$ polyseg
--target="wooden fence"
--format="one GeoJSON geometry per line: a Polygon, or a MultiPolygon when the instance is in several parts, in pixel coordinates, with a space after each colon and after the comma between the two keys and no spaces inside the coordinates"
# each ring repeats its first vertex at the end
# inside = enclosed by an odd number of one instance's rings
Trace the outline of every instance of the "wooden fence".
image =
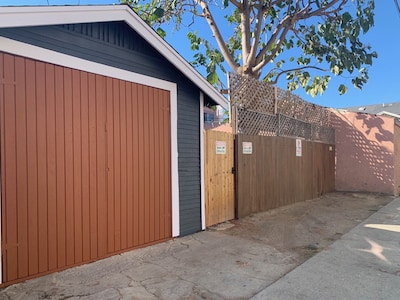
{"type": "Polygon", "coordinates": [[[205,135],[205,186],[206,214],[206,226],[210,226],[216,224],[235,218],[235,210],[234,201],[235,197],[234,192],[234,175],[231,170],[234,166],[234,135],[229,133],[206,130],[205,135]]]}
{"type": "Polygon", "coordinates": [[[236,136],[236,217],[240,218],[255,213],[306,200],[315,198],[323,194],[334,191],[335,185],[335,150],[333,145],[281,137],[271,137],[240,135],[236,136]]]}

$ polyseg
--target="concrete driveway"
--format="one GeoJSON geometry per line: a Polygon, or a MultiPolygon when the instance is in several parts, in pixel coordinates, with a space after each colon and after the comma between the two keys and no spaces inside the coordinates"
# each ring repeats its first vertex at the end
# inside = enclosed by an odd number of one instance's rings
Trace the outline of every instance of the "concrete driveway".
{"type": "MultiPolygon", "coordinates": [[[[304,256],[295,251],[282,249],[269,245],[266,239],[257,239],[228,233],[231,229],[220,231],[221,227],[130,252],[8,287],[0,291],[0,299],[134,299],[248,299],[252,297],[256,299],[400,299],[400,233],[395,231],[400,222],[400,198],[397,198],[329,246],[314,252],[320,252],[304,263],[304,256]],[[377,229],[375,224],[388,224],[392,230],[377,229]],[[373,224],[375,228],[364,226],[373,224]]],[[[321,224],[321,218],[313,218],[321,224]]],[[[260,228],[254,228],[262,234],[260,228]]],[[[332,227],[328,222],[325,226],[332,227]]]]}
{"type": "Polygon", "coordinates": [[[315,299],[334,300],[338,299],[355,300],[361,299],[366,300],[400,300],[400,197],[389,204],[370,217],[333,244],[279,280],[256,295],[253,299],[272,299],[276,300],[297,299],[315,299]]]}
{"type": "Polygon", "coordinates": [[[136,250],[89,264],[46,276],[9,287],[0,292],[0,299],[97,299],[228,299],[249,298],[270,284],[296,266],[295,258],[260,243],[250,243],[246,240],[224,234],[218,231],[206,231],[164,243],[136,250]],[[274,261],[287,260],[288,263],[275,265],[274,261]]]}

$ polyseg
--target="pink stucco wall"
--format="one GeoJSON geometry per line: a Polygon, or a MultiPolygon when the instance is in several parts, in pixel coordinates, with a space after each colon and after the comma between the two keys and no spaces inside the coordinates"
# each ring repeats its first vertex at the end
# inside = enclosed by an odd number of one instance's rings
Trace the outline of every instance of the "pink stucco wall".
{"type": "MultiPolygon", "coordinates": [[[[357,191],[378,192],[397,195],[398,191],[397,181],[400,180],[400,174],[395,175],[395,124],[393,118],[366,114],[334,110],[333,124],[336,130],[336,190],[341,191],[357,191]]],[[[397,158],[396,164],[400,164],[397,158]]]]}
{"type": "Polygon", "coordinates": [[[395,160],[394,164],[395,168],[394,181],[394,195],[398,196],[400,193],[400,125],[396,124],[395,123],[394,130],[394,146],[395,160]]]}

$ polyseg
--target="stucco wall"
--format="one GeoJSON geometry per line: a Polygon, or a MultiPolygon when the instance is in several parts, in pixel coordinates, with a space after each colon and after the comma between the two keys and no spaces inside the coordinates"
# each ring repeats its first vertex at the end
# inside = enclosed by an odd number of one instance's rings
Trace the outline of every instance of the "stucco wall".
{"type": "Polygon", "coordinates": [[[359,113],[334,110],[333,124],[336,130],[336,190],[341,191],[359,191],[378,192],[390,194],[396,194],[395,181],[394,131],[395,127],[393,118],[359,113]]]}
{"type": "Polygon", "coordinates": [[[394,168],[395,166],[394,173],[395,171],[394,178],[394,195],[397,196],[400,194],[400,125],[396,124],[395,123],[394,130],[394,151],[395,155],[394,160],[394,168]]]}

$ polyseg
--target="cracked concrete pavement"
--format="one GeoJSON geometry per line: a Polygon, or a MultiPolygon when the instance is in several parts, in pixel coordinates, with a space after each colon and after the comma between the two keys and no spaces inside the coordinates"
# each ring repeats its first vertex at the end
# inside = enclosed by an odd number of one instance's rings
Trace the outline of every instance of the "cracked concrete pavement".
{"type": "MultiPolygon", "coordinates": [[[[341,194],[335,193],[330,196],[267,213],[259,214],[233,222],[234,227],[219,231],[224,224],[209,230],[148,247],[135,250],[91,263],[10,286],[0,290],[0,299],[14,300],[59,299],[89,300],[110,299],[248,299],[254,296],[254,299],[323,299],[319,285],[335,295],[335,286],[344,286],[342,278],[346,278],[350,291],[353,284],[363,285],[355,279],[364,278],[356,273],[354,279],[346,275],[350,271],[342,268],[342,264],[354,267],[355,272],[363,270],[358,266],[358,262],[366,264],[369,285],[373,283],[374,276],[378,276],[375,281],[382,286],[380,269],[387,272],[392,271],[391,283],[400,285],[400,265],[399,244],[390,233],[381,234],[383,241],[373,235],[371,239],[384,245],[385,239],[393,250],[390,259],[395,263],[389,270],[385,264],[374,265],[370,260],[368,251],[353,251],[360,260],[346,261],[343,257],[355,258],[346,252],[349,247],[368,250],[365,244],[366,234],[370,234],[372,229],[365,233],[365,222],[399,224],[400,212],[400,198],[365,195],[341,194]],[[287,243],[286,238],[279,237],[288,230],[293,230],[292,243],[287,243]],[[320,282],[327,263],[333,275],[326,277],[326,282],[320,282]],[[292,221],[294,216],[298,219],[292,227],[287,227],[288,219],[292,221]],[[338,231],[345,233],[355,228],[342,237],[336,235],[338,231]],[[315,242],[316,248],[309,246],[310,241],[315,242]],[[363,224],[353,227],[369,216],[363,224]],[[378,210],[391,201],[385,209],[378,210]],[[285,289],[286,293],[282,294],[281,289],[285,289]],[[311,294],[315,290],[320,294],[311,294]],[[311,259],[304,263],[307,259],[314,255],[311,259]],[[303,294],[308,297],[299,298],[303,294]],[[331,251],[337,248],[339,252],[331,251]],[[277,237],[273,237],[272,230],[277,237]],[[340,239],[334,243],[334,239],[340,239]]],[[[340,299],[355,299],[346,294],[336,294],[348,296],[340,299]]]]}
{"type": "Polygon", "coordinates": [[[92,263],[45,276],[6,288],[0,292],[0,299],[99,299],[225,299],[248,298],[270,284],[293,268],[296,264],[296,259],[288,253],[278,251],[266,245],[227,235],[219,231],[205,231],[193,235],[173,240],[160,244],[128,252],[92,263]],[[277,264],[273,262],[285,260],[286,264],[277,264]]]}

